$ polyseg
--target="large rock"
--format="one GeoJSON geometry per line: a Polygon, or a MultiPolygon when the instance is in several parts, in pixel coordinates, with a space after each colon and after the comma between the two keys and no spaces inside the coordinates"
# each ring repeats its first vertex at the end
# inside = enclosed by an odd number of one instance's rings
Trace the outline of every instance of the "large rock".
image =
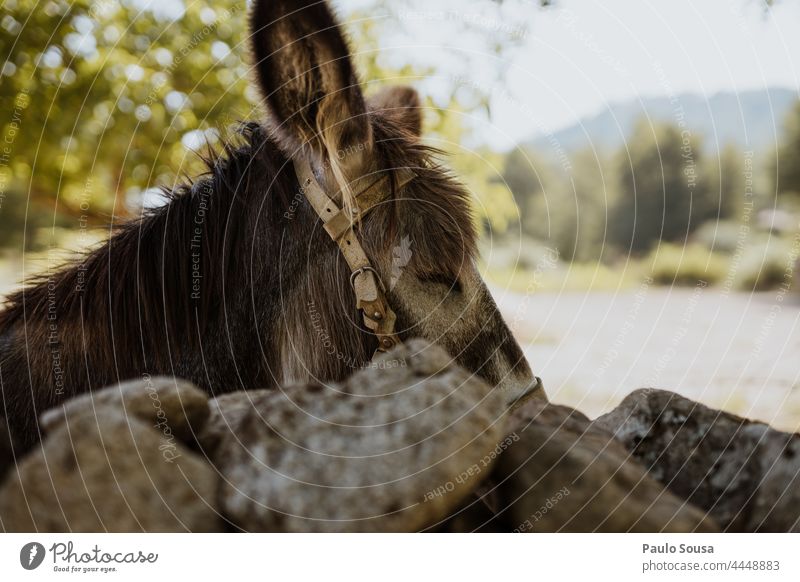
{"type": "Polygon", "coordinates": [[[211,401],[213,411],[200,441],[223,476],[219,502],[229,520],[248,531],[413,531],[440,520],[489,474],[495,449],[504,437],[502,394],[454,364],[444,351],[421,340],[414,340],[379,358],[374,367],[357,372],[344,383],[325,386],[315,384],[289,387],[281,391],[256,391],[227,394],[211,401]]]}
{"type": "Polygon", "coordinates": [[[611,431],[626,448],[649,469],[653,476],[677,494],[700,507],[707,509],[723,529],[742,532],[763,531],[800,531],[800,435],[778,432],[764,424],[748,421],[737,416],[712,409],[670,392],[651,389],[634,391],[613,411],[596,419],[593,425],[611,431]]]}
{"type": "Polygon", "coordinates": [[[45,431],[50,431],[61,424],[66,416],[80,415],[101,407],[115,408],[138,418],[157,429],[167,439],[176,438],[185,442],[193,442],[195,433],[201,429],[209,414],[208,395],[189,382],[178,378],[146,375],[140,379],[131,380],[71,399],[60,406],[49,410],[42,414],[40,424],[45,431]]]}
{"type": "Polygon", "coordinates": [[[494,519],[471,529],[490,526],[495,530],[499,519],[510,530],[520,532],[672,532],[715,531],[716,526],[704,513],[675,496],[648,475],[644,467],[631,459],[627,451],[607,432],[595,426],[582,414],[570,408],[533,399],[511,414],[510,445],[502,454],[492,478],[493,486],[486,490],[499,492],[494,519]]]}
{"type": "Polygon", "coordinates": [[[220,519],[214,508],[216,473],[214,469],[179,443],[169,442],[162,434],[135,418],[108,407],[73,415],[53,429],[42,444],[22,460],[17,469],[11,471],[0,489],[0,528],[7,531],[82,532],[156,532],[213,531],[221,529],[220,519]]]}

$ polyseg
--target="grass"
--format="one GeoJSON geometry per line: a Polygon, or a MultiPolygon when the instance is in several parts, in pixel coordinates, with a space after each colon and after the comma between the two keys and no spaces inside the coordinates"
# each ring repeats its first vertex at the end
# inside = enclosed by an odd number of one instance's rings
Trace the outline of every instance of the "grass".
{"type": "Polygon", "coordinates": [[[631,263],[625,268],[614,268],[598,263],[573,263],[571,264],[560,264],[550,268],[539,267],[532,269],[516,269],[486,266],[482,269],[485,279],[492,285],[520,293],[540,291],[614,291],[635,288],[643,278],[641,264],[631,263]]]}
{"type": "Polygon", "coordinates": [[[710,285],[714,285],[722,281],[728,273],[729,263],[728,257],[711,251],[699,244],[693,244],[685,246],[670,244],[662,244],[655,248],[644,262],[649,263],[650,275],[656,284],[666,286],[694,286],[701,282],[705,282],[710,285]]]}
{"type": "Polygon", "coordinates": [[[632,289],[650,277],[655,285],[671,287],[694,286],[703,281],[711,287],[728,283],[734,289],[745,292],[762,291],[779,288],[797,280],[798,245],[787,238],[774,237],[752,240],[741,255],[718,253],[699,243],[684,245],[662,243],[649,254],[640,258],[630,258],[624,262],[611,266],[600,263],[564,263],[541,254],[537,249],[532,249],[529,255],[518,260],[484,264],[481,268],[485,278],[492,285],[520,293],[578,291],[616,291],[632,289]]]}

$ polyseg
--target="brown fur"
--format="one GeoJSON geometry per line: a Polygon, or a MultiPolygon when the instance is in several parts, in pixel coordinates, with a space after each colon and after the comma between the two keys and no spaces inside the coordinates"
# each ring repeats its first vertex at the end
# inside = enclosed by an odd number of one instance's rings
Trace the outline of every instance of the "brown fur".
{"type": "Polygon", "coordinates": [[[422,130],[422,107],[418,93],[413,88],[406,86],[395,86],[384,88],[368,99],[368,105],[370,109],[377,112],[390,119],[408,132],[410,136],[420,137],[422,130]]]}

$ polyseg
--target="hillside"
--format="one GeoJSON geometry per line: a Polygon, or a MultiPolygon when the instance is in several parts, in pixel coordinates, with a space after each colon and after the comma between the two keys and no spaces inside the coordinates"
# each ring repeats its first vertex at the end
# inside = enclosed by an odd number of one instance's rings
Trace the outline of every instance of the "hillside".
{"type": "MultiPolygon", "coordinates": [[[[713,152],[731,141],[744,150],[772,149],[781,135],[781,129],[786,115],[799,96],[796,92],[780,87],[761,90],[737,92],[720,92],[708,98],[697,94],[686,93],[677,95],[673,101],[668,97],[647,97],[640,100],[611,104],[607,108],[593,116],[586,117],[578,123],[555,132],[553,136],[566,151],[573,151],[593,145],[597,148],[616,148],[623,144],[637,119],[645,115],[655,121],[676,123],[682,113],[687,127],[695,134],[704,135],[704,146],[713,152]]],[[[533,142],[532,146],[546,151],[552,148],[552,138],[538,137],[533,142]]]]}

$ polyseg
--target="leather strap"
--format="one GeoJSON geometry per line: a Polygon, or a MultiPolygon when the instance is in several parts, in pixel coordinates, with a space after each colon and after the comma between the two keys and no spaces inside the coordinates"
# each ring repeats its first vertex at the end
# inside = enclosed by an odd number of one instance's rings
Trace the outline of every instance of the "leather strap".
{"type": "MultiPolygon", "coordinates": [[[[364,324],[378,339],[378,352],[384,352],[401,343],[394,330],[396,318],[385,297],[386,290],[377,272],[372,266],[355,233],[355,226],[376,206],[387,199],[391,192],[391,175],[385,172],[375,175],[374,180],[354,195],[354,204],[351,212],[339,207],[333,199],[327,195],[316,179],[309,163],[304,159],[293,159],[294,167],[303,193],[322,222],[327,233],[338,246],[351,271],[350,282],[355,294],[357,307],[362,311],[364,324]]],[[[402,188],[415,177],[414,171],[406,169],[395,170],[398,187],[402,188]]]]}

